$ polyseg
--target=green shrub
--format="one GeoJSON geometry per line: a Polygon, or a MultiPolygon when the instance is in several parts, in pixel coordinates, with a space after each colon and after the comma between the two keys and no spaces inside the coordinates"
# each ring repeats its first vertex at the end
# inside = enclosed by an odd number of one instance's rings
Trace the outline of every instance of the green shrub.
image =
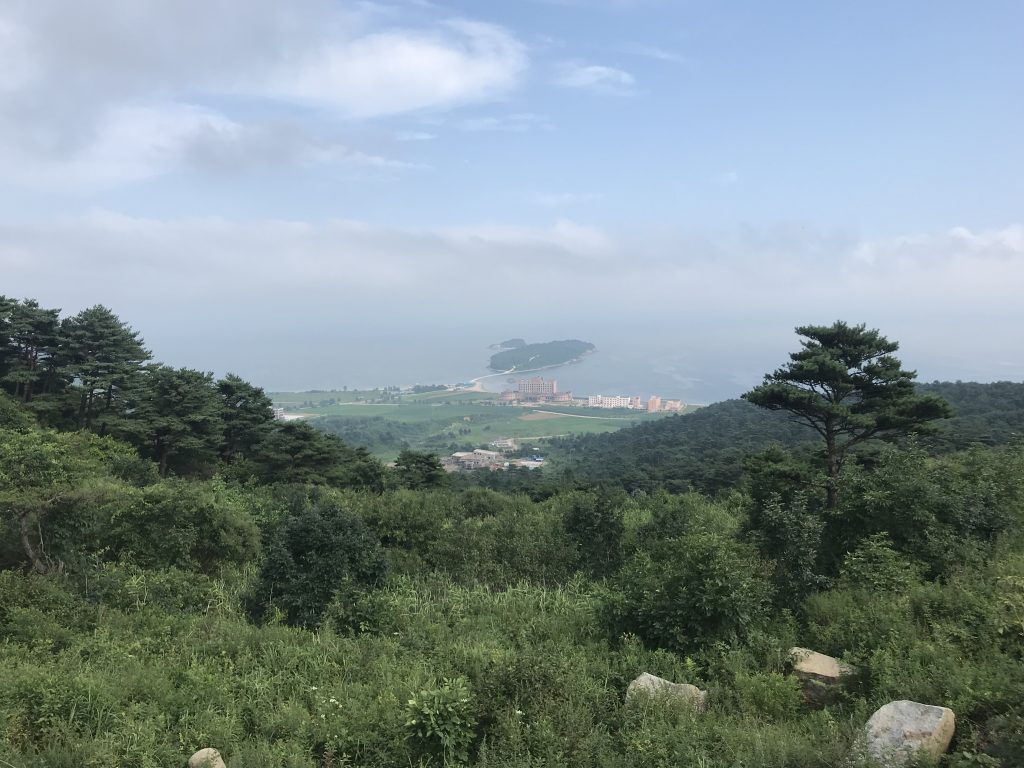
{"type": "Polygon", "coordinates": [[[698,533],[658,543],[650,552],[639,552],[630,559],[615,579],[606,599],[605,614],[614,634],[633,633],[654,646],[689,653],[718,641],[740,641],[752,630],[762,625],[766,619],[769,595],[764,568],[752,548],[717,534],[698,533]]]}
{"type": "Polygon", "coordinates": [[[386,571],[384,554],[377,539],[359,516],[347,510],[336,496],[325,496],[291,515],[276,531],[270,543],[249,603],[250,616],[266,619],[279,610],[287,623],[293,626],[314,627],[319,624],[327,607],[336,596],[346,597],[381,584],[386,571]]]}
{"type": "Polygon", "coordinates": [[[407,716],[406,726],[410,735],[415,738],[424,754],[441,756],[445,765],[454,764],[459,765],[468,763],[469,749],[474,740],[476,722],[473,713],[472,694],[466,681],[462,678],[446,679],[437,688],[419,691],[404,705],[407,716]]]}

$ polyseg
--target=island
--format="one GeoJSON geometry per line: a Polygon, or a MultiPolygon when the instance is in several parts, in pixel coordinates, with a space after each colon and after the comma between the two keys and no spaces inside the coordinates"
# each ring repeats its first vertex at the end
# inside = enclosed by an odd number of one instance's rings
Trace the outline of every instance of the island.
{"type": "Polygon", "coordinates": [[[491,356],[489,366],[491,370],[506,372],[532,370],[556,366],[576,361],[596,348],[592,343],[578,340],[561,340],[541,343],[531,343],[511,349],[506,349],[491,356]]]}

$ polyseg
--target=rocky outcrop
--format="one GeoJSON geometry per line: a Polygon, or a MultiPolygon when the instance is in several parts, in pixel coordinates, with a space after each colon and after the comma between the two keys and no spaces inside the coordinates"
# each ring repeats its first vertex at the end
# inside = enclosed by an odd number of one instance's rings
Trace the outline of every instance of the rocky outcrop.
{"type": "Polygon", "coordinates": [[[885,766],[896,768],[924,758],[937,761],[949,748],[955,729],[955,716],[952,710],[944,707],[928,705],[906,700],[891,702],[878,709],[867,722],[861,747],[868,757],[885,766]]]}
{"type": "Polygon", "coordinates": [[[205,748],[198,751],[191,756],[188,762],[188,768],[226,768],[225,764],[218,750],[211,748],[205,748]]]}
{"type": "Polygon", "coordinates": [[[696,711],[703,712],[706,708],[707,693],[696,686],[684,683],[675,683],[648,673],[643,673],[630,683],[626,692],[626,702],[634,701],[639,697],[645,697],[660,696],[678,699],[690,703],[696,711]]]}
{"type": "Polygon", "coordinates": [[[801,681],[804,697],[808,704],[823,706],[834,701],[840,689],[843,678],[856,672],[855,668],[834,658],[806,648],[796,647],[790,649],[790,656],[793,666],[793,674],[801,681]]]}

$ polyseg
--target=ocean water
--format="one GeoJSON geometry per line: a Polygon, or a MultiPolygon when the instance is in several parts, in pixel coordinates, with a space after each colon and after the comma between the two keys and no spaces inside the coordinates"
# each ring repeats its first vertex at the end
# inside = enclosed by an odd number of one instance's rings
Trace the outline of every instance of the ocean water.
{"type": "MultiPolygon", "coordinates": [[[[352,336],[327,340],[318,337],[297,339],[273,349],[271,354],[247,354],[237,343],[230,352],[239,357],[239,365],[229,369],[271,391],[298,391],[431,384],[465,383],[482,376],[485,389],[496,392],[515,387],[507,375],[491,376],[487,365],[494,350],[489,345],[509,336],[454,334],[420,336],[416,334],[390,333],[374,335],[372,339],[352,336]]],[[[570,391],[578,398],[593,394],[648,397],[655,395],[701,405],[736,396],[756,384],[765,369],[729,370],[720,365],[721,351],[666,340],[595,336],[576,336],[596,344],[596,351],[577,362],[533,373],[524,373],[521,377],[538,375],[557,380],[560,391],[570,391]]]]}
{"type": "MultiPolygon", "coordinates": [[[[798,345],[790,326],[748,317],[711,318],[693,317],[656,322],[588,317],[553,317],[544,308],[497,308],[491,316],[471,316],[456,324],[438,325],[436,320],[426,316],[422,323],[392,319],[354,317],[341,322],[323,318],[305,319],[301,330],[279,322],[272,313],[262,325],[197,320],[192,328],[177,322],[155,327],[146,340],[160,361],[216,373],[235,373],[269,391],[300,391],[463,383],[491,373],[487,367],[495,342],[518,336],[534,342],[573,338],[593,342],[597,350],[577,363],[533,374],[558,380],[559,389],[580,397],[590,395],[659,396],[701,405],[738,396],[760,383],[764,374],[783,364],[798,345]]],[[[946,338],[938,334],[910,340],[901,350],[901,358],[919,371],[919,380],[1020,381],[1024,374],[1015,346],[998,337],[987,342],[1000,348],[998,354],[985,348],[968,354],[943,345],[946,338]]],[[[497,391],[515,386],[504,376],[485,379],[486,388],[497,391]]]]}

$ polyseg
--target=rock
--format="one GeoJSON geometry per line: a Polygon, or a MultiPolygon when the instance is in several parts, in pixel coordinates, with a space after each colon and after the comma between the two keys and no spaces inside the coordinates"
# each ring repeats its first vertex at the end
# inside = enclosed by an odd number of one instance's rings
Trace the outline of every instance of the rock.
{"type": "Polygon", "coordinates": [[[191,756],[188,762],[188,768],[226,768],[225,764],[218,750],[211,748],[205,748],[198,751],[191,756]]]}
{"type": "Polygon", "coordinates": [[[884,705],[873,714],[865,726],[863,745],[869,757],[885,766],[905,766],[922,757],[937,761],[947,750],[953,737],[955,728],[955,713],[948,708],[923,704],[906,700],[900,700],[884,705]]]}
{"type": "Polygon", "coordinates": [[[801,647],[790,648],[790,657],[793,663],[793,674],[801,680],[805,700],[812,705],[823,706],[834,701],[843,677],[856,673],[855,668],[832,657],[801,647]]]}
{"type": "Polygon", "coordinates": [[[707,693],[696,686],[684,683],[675,683],[647,673],[643,673],[630,683],[626,692],[626,701],[635,700],[637,696],[663,696],[677,698],[691,703],[695,710],[699,712],[705,711],[707,693]]]}

